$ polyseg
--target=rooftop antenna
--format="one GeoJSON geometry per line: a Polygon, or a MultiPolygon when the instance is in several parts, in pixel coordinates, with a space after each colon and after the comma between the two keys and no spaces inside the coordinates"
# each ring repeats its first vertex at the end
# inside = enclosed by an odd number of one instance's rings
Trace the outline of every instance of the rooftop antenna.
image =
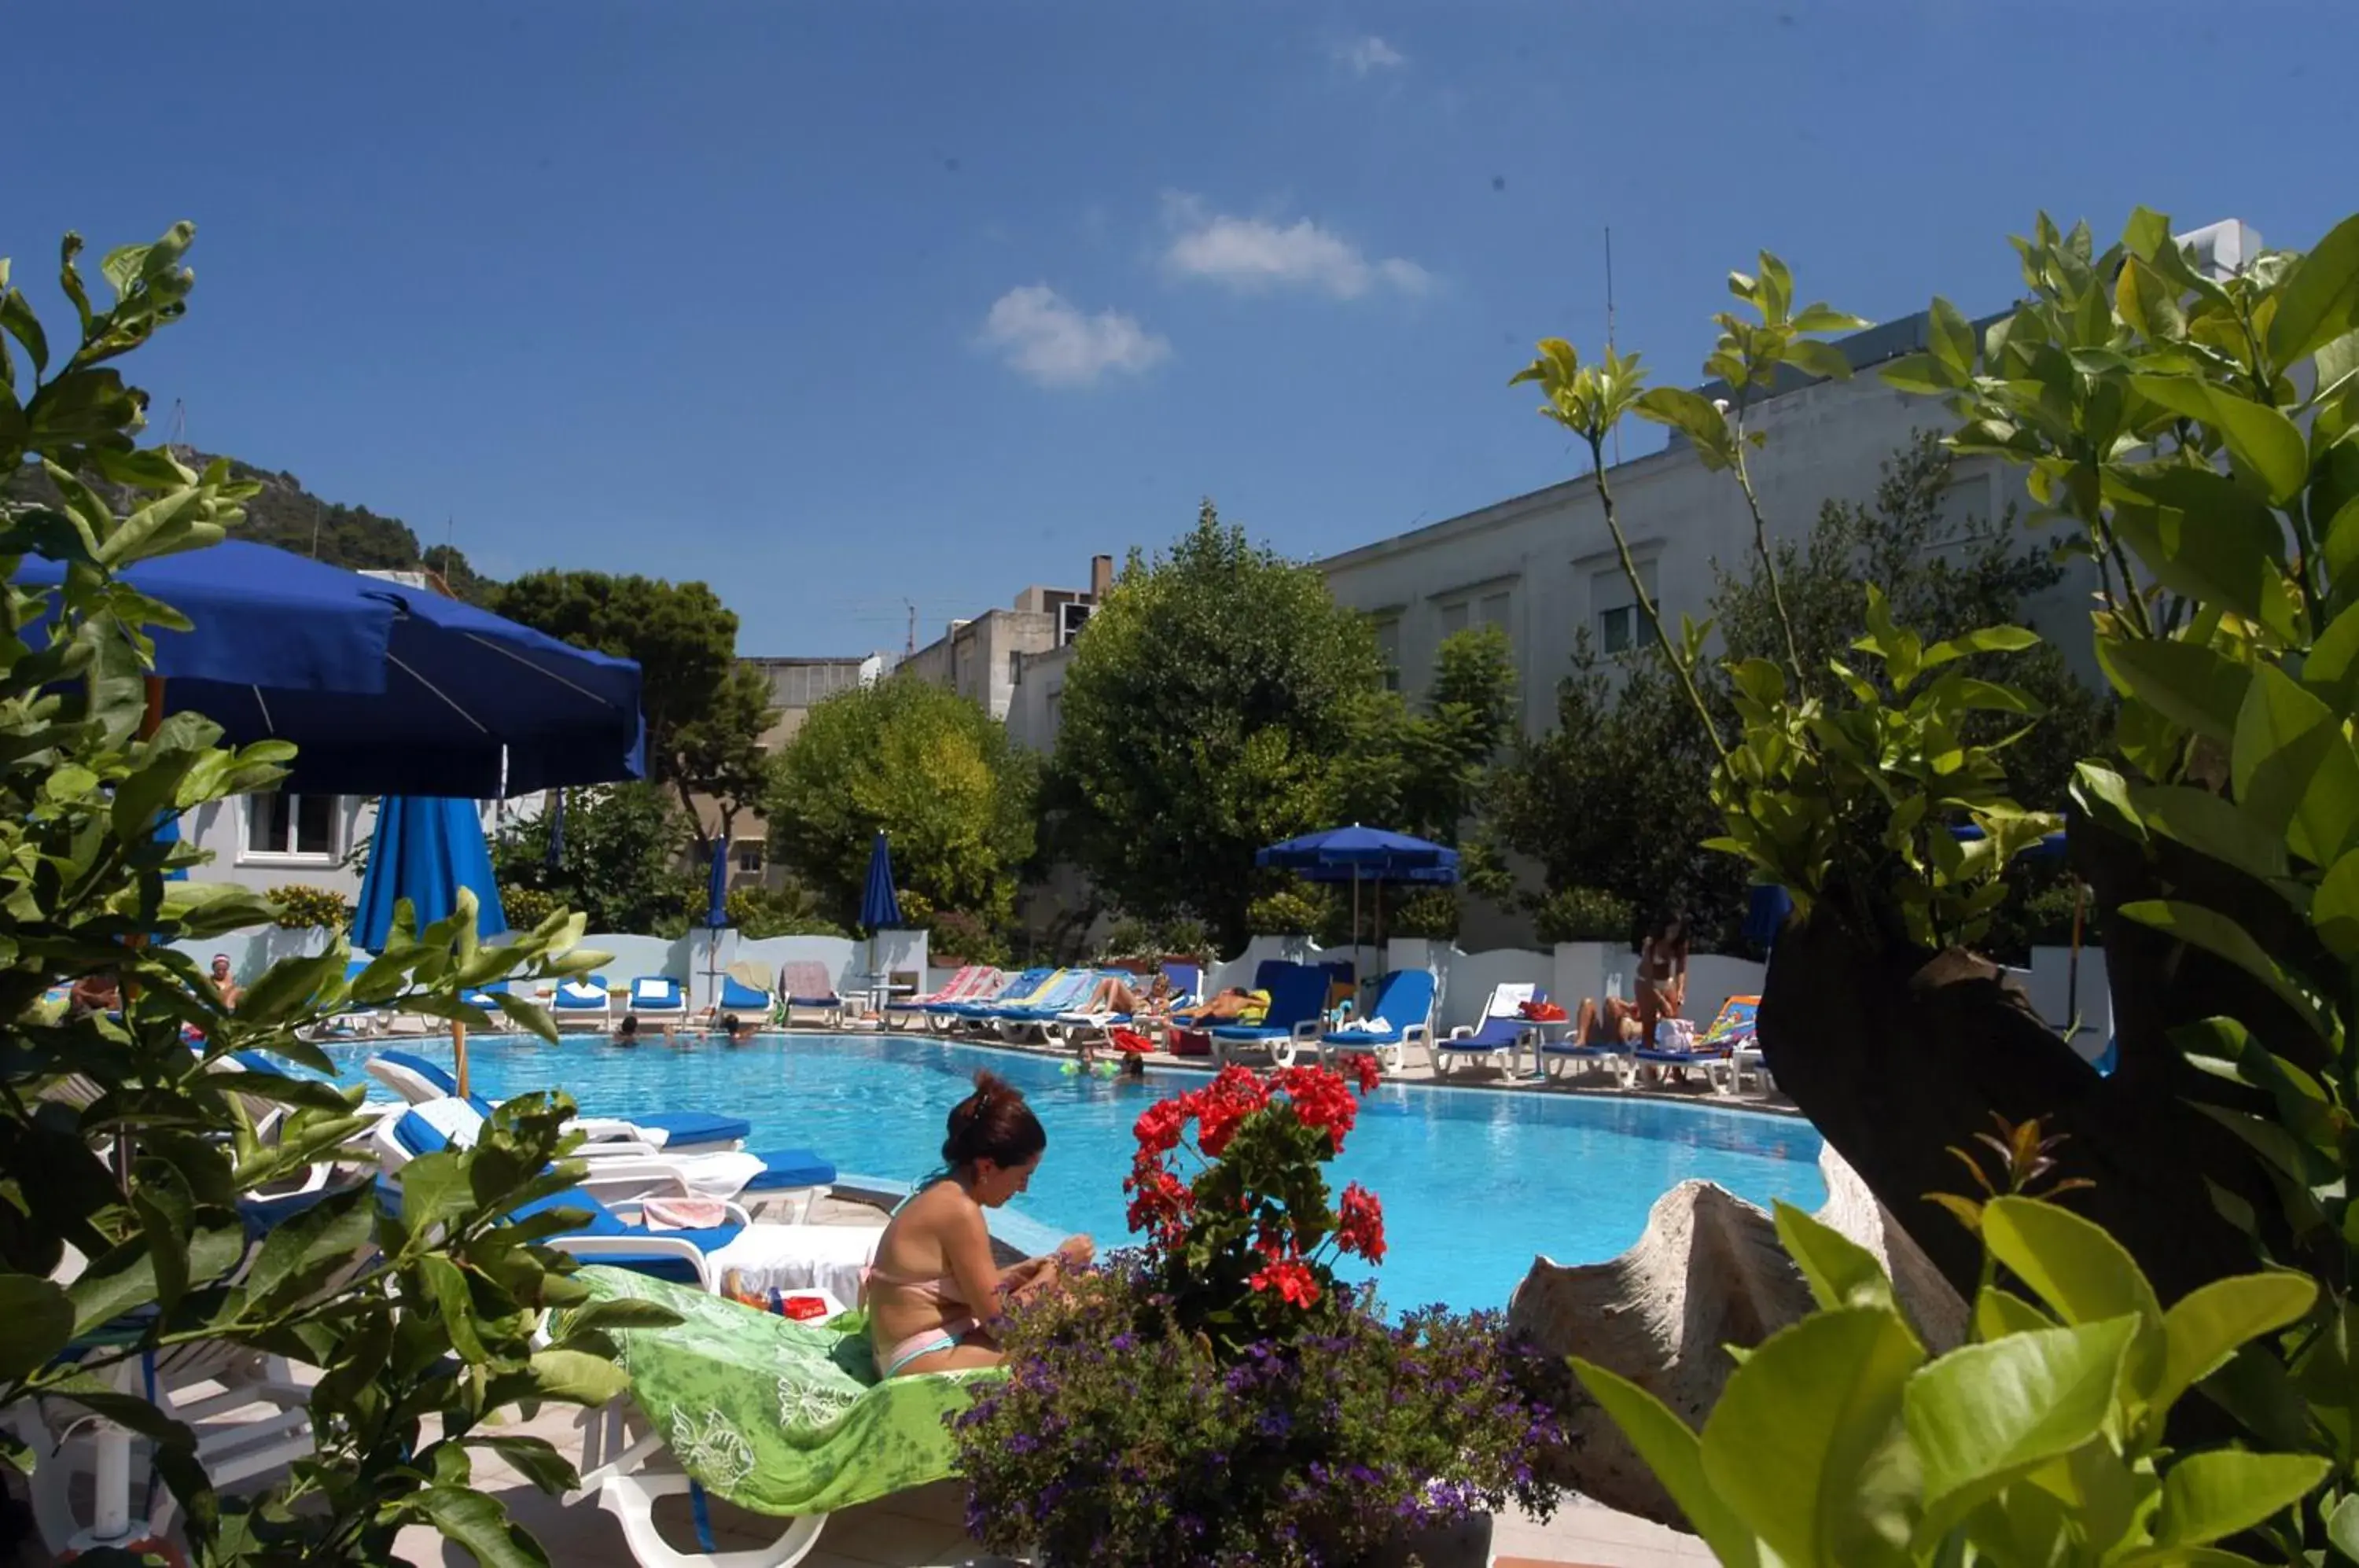
{"type": "MultiPolygon", "coordinates": [[[[1615,315],[1613,277],[1613,258],[1610,223],[1603,228],[1607,345],[1609,354],[1614,351],[1615,341],[1615,315]]],[[[1617,468],[1622,461],[1619,421],[1614,429],[1614,460],[1617,468]]]]}
{"type": "Polygon", "coordinates": [[[916,650],[915,635],[917,621],[917,607],[914,599],[905,598],[904,602],[908,614],[908,626],[905,648],[905,657],[913,656],[916,650]]]}
{"type": "Polygon", "coordinates": [[[178,447],[186,446],[186,412],[184,400],[176,397],[173,407],[171,423],[171,433],[168,445],[178,447]]]}

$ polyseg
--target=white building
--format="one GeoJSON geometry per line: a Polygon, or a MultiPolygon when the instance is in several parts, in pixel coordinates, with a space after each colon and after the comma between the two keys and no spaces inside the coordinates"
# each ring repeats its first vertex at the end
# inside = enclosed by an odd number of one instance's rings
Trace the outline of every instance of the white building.
{"type": "MultiPolygon", "coordinates": [[[[1587,474],[1317,561],[1337,600],[1369,615],[1401,687],[1413,697],[1429,681],[1440,642],[1472,625],[1489,622],[1506,631],[1520,676],[1524,725],[1536,734],[1553,724],[1557,682],[1572,671],[1577,635],[1585,629],[1597,651],[1611,653],[1652,632],[1642,624],[1592,480],[1587,474]]],[[[1955,421],[1936,400],[1894,391],[1875,373],[1877,365],[1926,346],[1926,315],[1872,327],[1839,343],[1855,370],[1849,381],[1801,381],[1753,404],[1746,423],[1767,441],[1750,465],[1769,528],[1776,538],[1804,538],[1828,501],[1872,503],[1884,463],[1922,430],[1949,430],[1955,421]]],[[[1702,619],[1715,584],[1714,561],[1747,575],[1753,554],[1752,518],[1731,474],[1709,471],[1682,436],[1661,452],[1612,466],[1605,475],[1639,575],[1668,625],[1677,627],[1683,614],[1702,619]]],[[[2021,468],[1977,457],[1957,463],[1943,510],[1957,528],[2015,506],[2022,517],[2033,515],[2021,468]]],[[[2094,572],[2077,558],[2061,581],[2027,607],[2031,626],[2059,642],[2089,680],[2097,680],[2084,625],[2094,572]]],[[[2234,220],[2180,236],[2213,276],[2229,276],[2260,247],[2257,234],[2234,220]]],[[[1534,440],[1548,437],[1536,413],[1534,440]]]]}

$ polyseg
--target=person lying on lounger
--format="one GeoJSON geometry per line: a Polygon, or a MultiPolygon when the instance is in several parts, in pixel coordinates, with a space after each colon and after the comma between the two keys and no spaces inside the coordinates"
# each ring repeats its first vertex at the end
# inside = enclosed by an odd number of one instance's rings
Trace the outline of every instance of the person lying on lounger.
{"type": "Polygon", "coordinates": [[[947,1172],[922,1188],[896,1213],[878,1243],[875,1264],[864,1276],[864,1291],[877,1367],[886,1377],[1000,1365],[1006,1357],[990,1331],[1008,1302],[1053,1287],[1067,1272],[1087,1266],[1093,1249],[1087,1236],[1073,1236],[1053,1252],[1001,1269],[995,1263],[985,1213],[1025,1191],[1046,1149],[1046,1132],[1017,1090],[987,1071],[976,1073],[974,1092],[951,1111],[942,1155],[947,1172]]]}
{"type": "Polygon", "coordinates": [[[1134,1016],[1159,1014],[1168,1008],[1172,988],[1168,976],[1158,973],[1142,993],[1121,976],[1111,975],[1101,978],[1079,1011],[1089,1013],[1125,1014],[1134,1016]]]}
{"type": "Polygon", "coordinates": [[[1190,1012],[1174,1015],[1175,1020],[1199,1028],[1223,1022],[1257,1023],[1267,1014],[1271,995],[1266,990],[1251,990],[1231,987],[1221,991],[1190,1012]]]}

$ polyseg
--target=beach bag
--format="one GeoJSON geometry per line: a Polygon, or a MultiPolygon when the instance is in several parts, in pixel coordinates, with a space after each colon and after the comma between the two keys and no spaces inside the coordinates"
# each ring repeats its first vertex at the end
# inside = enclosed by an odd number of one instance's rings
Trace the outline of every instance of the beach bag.
{"type": "Polygon", "coordinates": [[[1566,1021],[1567,1016],[1563,1007],[1554,1002],[1542,999],[1525,1002],[1519,1005],[1519,1015],[1527,1020],[1538,1022],[1566,1021]]]}
{"type": "Polygon", "coordinates": [[[1657,1025],[1655,1045],[1657,1050],[1669,1052],[1690,1052],[1695,1049],[1695,1031],[1693,1022],[1684,1018],[1663,1018],[1657,1025]]]}

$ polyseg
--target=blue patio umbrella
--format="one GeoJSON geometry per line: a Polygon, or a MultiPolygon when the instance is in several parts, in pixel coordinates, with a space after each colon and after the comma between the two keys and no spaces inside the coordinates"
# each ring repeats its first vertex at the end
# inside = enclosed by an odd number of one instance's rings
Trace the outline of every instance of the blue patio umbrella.
{"type": "MultiPolygon", "coordinates": [[[[411,903],[418,930],[456,911],[460,888],[473,890],[477,902],[478,934],[495,935],[507,928],[477,807],[470,800],[441,797],[387,796],[381,800],[351,935],[356,947],[378,953],[390,935],[397,902],[405,899],[411,903]]],[[[452,1029],[456,1073],[462,1096],[468,1091],[468,1064],[465,1027],[454,1021],[452,1029]]]]}
{"type": "Polygon", "coordinates": [[[728,846],[726,842],[716,836],[712,847],[708,877],[708,907],[704,922],[707,928],[715,931],[725,928],[729,923],[726,909],[728,874],[727,864],[728,846]]]}
{"type": "Polygon", "coordinates": [[[859,921],[868,933],[868,970],[873,978],[876,974],[875,937],[880,930],[899,927],[903,919],[894,885],[887,835],[881,828],[875,835],[865,877],[859,921]]]}
{"type": "Polygon", "coordinates": [[[1256,853],[1256,865],[1288,869],[1313,882],[1349,882],[1353,888],[1353,922],[1355,979],[1359,972],[1359,889],[1364,879],[1376,884],[1377,941],[1381,943],[1382,884],[1389,881],[1430,885],[1451,885],[1459,879],[1459,853],[1454,849],[1406,834],[1356,823],[1302,835],[1266,847],[1256,853]]]}
{"type": "Polygon", "coordinates": [[[1764,949],[1770,949],[1794,906],[1790,893],[1780,885],[1757,883],[1749,889],[1747,909],[1743,925],[1743,933],[1746,941],[1764,949]]]}
{"type": "MultiPolygon", "coordinates": [[[[299,746],[287,787],[299,792],[498,798],[570,784],[615,781],[644,777],[639,669],[630,661],[581,649],[466,604],[246,541],[234,541],[139,562],[123,573],[127,583],[190,616],[192,631],[152,630],[165,710],[199,712],[222,725],[232,745],[282,738],[299,746]]],[[[34,586],[61,583],[63,563],[30,557],[18,566],[16,581],[34,586]]]]}
{"type": "Polygon", "coordinates": [[[353,919],[353,939],[357,947],[380,952],[390,934],[396,902],[407,898],[412,905],[419,930],[454,912],[461,887],[475,893],[478,932],[491,936],[507,929],[478,810],[472,801],[449,798],[390,796],[382,800],[353,919]]]}
{"type": "MultiPolygon", "coordinates": [[[[160,817],[151,839],[158,844],[167,846],[178,844],[181,840],[178,812],[168,812],[160,817]]],[[[184,881],[188,879],[188,869],[184,866],[175,868],[163,874],[163,881],[184,881]]]]}

